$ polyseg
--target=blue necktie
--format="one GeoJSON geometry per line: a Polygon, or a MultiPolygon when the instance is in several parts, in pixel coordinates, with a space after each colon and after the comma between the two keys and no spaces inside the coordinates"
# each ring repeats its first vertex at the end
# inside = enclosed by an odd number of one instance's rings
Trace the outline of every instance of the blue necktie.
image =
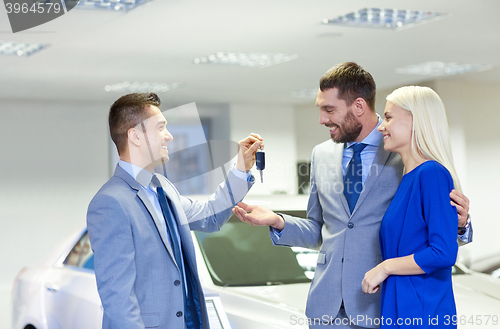
{"type": "Polygon", "coordinates": [[[153,175],[152,183],[156,188],[159,201],[166,224],[175,260],[181,274],[181,283],[184,295],[184,312],[186,328],[189,329],[200,329],[203,327],[201,317],[201,306],[198,288],[196,280],[191,268],[189,265],[188,255],[183,251],[182,244],[179,237],[175,217],[170,199],[168,198],[157,177],[153,175]],[[185,277],[186,282],[183,281],[185,277]]]}
{"type": "Polygon", "coordinates": [[[351,146],[354,153],[352,158],[347,167],[344,177],[344,194],[348,202],[350,211],[352,213],[363,187],[362,184],[362,168],[361,153],[363,149],[368,145],[366,144],[358,143],[351,146]]]}

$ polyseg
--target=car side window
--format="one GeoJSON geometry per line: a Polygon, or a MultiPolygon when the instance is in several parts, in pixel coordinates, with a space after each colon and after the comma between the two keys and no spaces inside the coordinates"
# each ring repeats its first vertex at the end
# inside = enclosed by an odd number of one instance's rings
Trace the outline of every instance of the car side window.
{"type": "Polygon", "coordinates": [[[66,258],[63,263],[66,266],[73,266],[87,269],[94,270],[94,256],[90,244],[90,242],[87,231],[86,231],[74,246],[66,258]]]}

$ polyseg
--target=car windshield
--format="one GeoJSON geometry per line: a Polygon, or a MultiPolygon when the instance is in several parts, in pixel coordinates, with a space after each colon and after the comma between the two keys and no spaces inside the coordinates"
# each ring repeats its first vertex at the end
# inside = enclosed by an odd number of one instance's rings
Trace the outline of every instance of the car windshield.
{"type": "Polygon", "coordinates": [[[452,275],[462,275],[467,273],[465,272],[459,267],[455,265],[452,268],[452,275]]]}
{"type": "Polygon", "coordinates": [[[233,216],[218,232],[213,233],[195,232],[208,268],[215,284],[222,286],[253,286],[298,283],[306,283],[310,282],[314,273],[317,257],[317,251],[301,248],[279,247],[273,246],[269,234],[269,229],[266,225],[261,227],[251,226],[242,222],[233,216]]]}

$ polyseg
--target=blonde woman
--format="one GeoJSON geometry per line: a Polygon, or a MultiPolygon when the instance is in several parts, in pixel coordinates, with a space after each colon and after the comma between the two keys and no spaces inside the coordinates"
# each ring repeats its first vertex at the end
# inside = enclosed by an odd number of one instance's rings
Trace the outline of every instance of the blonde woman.
{"type": "Polygon", "coordinates": [[[434,328],[442,326],[449,328],[456,328],[456,311],[452,286],[451,273],[458,251],[456,222],[457,214],[456,208],[450,204],[450,193],[454,188],[460,191],[460,185],[453,164],[449,139],[448,126],[444,106],[439,96],[429,87],[408,86],[397,89],[388,96],[383,121],[378,130],[383,133],[385,151],[400,153],[405,169],[401,183],[382,221],[380,228],[380,240],[381,250],[384,261],[366,273],[362,285],[363,293],[376,293],[382,283],[381,327],[407,327],[434,328]]]}

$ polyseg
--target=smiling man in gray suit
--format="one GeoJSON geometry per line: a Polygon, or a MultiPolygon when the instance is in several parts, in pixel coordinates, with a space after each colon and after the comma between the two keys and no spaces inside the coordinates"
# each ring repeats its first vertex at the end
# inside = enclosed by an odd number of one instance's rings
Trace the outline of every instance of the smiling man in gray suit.
{"type": "MultiPolygon", "coordinates": [[[[344,328],[377,327],[380,322],[380,293],[363,295],[361,283],[366,272],[382,261],[378,237],[380,223],[397,189],[403,174],[403,164],[398,154],[386,152],[383,147],[382,134],[376,130],[381,121],[374,109],[376,88],[372,75],[355,63],[348,62],[336,65],[321,78],[316,104],[320,110],[319,123],[330,129],[331,139],[315,147],[312,153],[311,176],[311,190],[306,219],[276,214],[262,206],[252,206],[241,203],[232,210],[241,220],[253,225],[271,225],[271,237],[275,245],[307,247],[320,250],[315,273],[308,298],[305,321],[312,327],[336,326],[344,328]]],[[[468,223],[468,199],[460,193],[453,191],[450,196],[457,207],[460,237],[465,243],[472,240],[472,229],[468,223]]]]}
{"type": "Polygon", "coordinates": [[[167,121],[159,109],[160,101],[156,93],[124,95],[110,107],[109,124],[111,136],[118,149],[120,160],[113,176],[99,191],[90,203],[87,216],[88,231],[93,251],[97,284],[104,311],[102,329],[141,329],[148,328],[171,329],[209,329],[204,297],[196,269],[195,253],[190,230],[197,230],[209,232],[218,230],[230,217],[232,208],[236,202],[241,201],[253,183],[253,177],[248,172],[255,162],[255,153],[262,144],[262,138],[256,133],[239,142],[240,151],[236,165],[229,171],[226,179],[207,202],[203,203],[181,196],[174,187],[164,176],[154,173],[154,168],[160,163],[168,160],[168,143],[174,140],[166,128],[167,121]]]}

